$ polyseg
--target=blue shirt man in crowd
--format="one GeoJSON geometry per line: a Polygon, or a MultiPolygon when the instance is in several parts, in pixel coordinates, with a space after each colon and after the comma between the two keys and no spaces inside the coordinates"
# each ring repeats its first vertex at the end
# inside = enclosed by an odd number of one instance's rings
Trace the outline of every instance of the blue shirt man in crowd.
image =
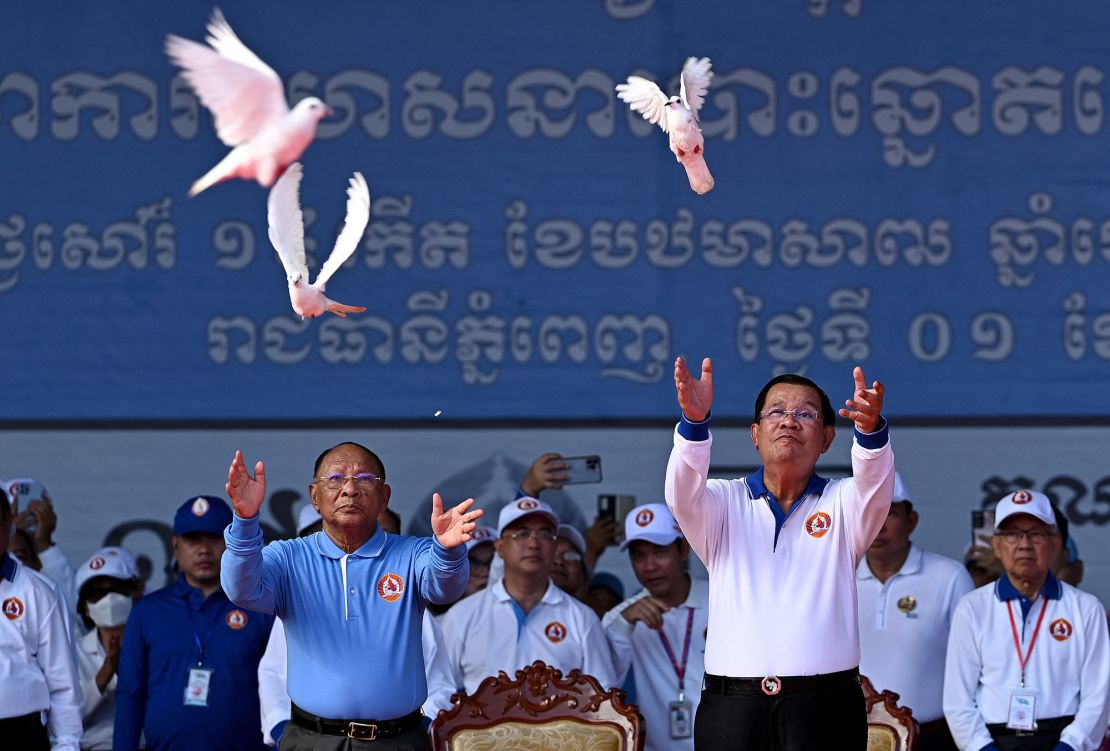
{"type": "Polygon", "coordinates": [[[199,496],[186,501],[178,510],[174,520],[172,545],[181,574],[176,582],[141,599],[134,607],[127,622],[118,671],[113,751],[136,751],[144,734],[148,751],[205,751],[218,748],[246,750],[265,749],[258,721],[259,711],[257,669],[273,623],[273,616],[248,611],[232,603],[220,588],[220,568],[224,529],[231,521],[231,510],[226,501],[214,496],[199,496]]]}
{"type": "Polygon", "coordinates": [[[445,512],[441,495],[434,494],[431,519],[432,539],[387,534],[376,523],[391,494],[379,456],[357,443],[345,442],[323,452],[316,461],[308,495],[323,519],[323,530],[306,537],[277,541],[264,548],[258,514],[265,496],[265,466],[258,462],[252,479],[238,450],[230,467],[227,488],[235,506],[234,521],[225,534],[223,584],[230,597],[241,606],[281,617],[288,641],[288,692],[292,701],[292,718],[282,737],[282,751],[324,751],[362,747],[350,740],[373,740],[375,750],[431,748],[418,711],[427,696],[421,633],[423,611],[427,602],[446,603],[463,596],[469,574],[465,544],[483,511],[471,510],[472,498],[445,512]]]}

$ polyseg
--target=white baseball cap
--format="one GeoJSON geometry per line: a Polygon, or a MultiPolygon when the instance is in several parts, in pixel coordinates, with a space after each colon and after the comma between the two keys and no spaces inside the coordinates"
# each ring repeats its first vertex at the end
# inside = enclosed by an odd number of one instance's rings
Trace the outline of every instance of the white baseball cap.
{"type": "Polygon", "coordinates": [[[296,532],[299,535],[304,532],[307,528],[322,519],[320,514],[310,501],[302,507],[298,513],[296,532]]]}
{"type": "Polygon", "coordinates": [[[551,522],[552,526],[557,529],[559,525],[559,518],[548,504],[538,499],[525,496],[505,505],[501,510],[499,515],[497,532],[499,536],[509,526],[519,519],[532,514],[541,515],[551,522]]]}
{"type": "Polygon", "coordinates": [[[586,552],[586,543],[585,539],[579,530],[573,526],[568,524],[559,524],[557,531],[557,536],[568,539],[579,553],[584,556],[586,552]]]}
{"type": "Polygon", "coordinates": [[[95,577],[106,576],[122,580],[139,579],[140,573],[136,559],[131,552],[121,547],[113,546],[106,546],[96,552],[78,568],[75,574],[75,583],[78,594],[86,582],[95,577]]]}
{"type": "Polygon", "coordinates": [[[901,476],[896,470],[895,475],[892,502],[910,501],[912,503],[913,499],[906,486],[901,476]]]}
{"type": "Polygon", "coordinates": [[[498,535],[497,531],[489,527],[485,526],[479,525],[470,533],[472,538],[465,543],[468,552],[478,545],[494,543],[498,535]]]}
{"type": "Polygon", "coordinates": [[[633,541],[642,540],[661,546],[669,545],[683,536],[681,529],[665,503],[651,503],[634,507],[628,514],[625,520],[625,539],[620,548],[623,552],[633,541]]]}
{"type": "Polygon", "coordinates": [[[1050,501],[1045,494],[1033,490],[1022,489],[1009,494],[999,501],[995,510],[995,530],[997,531],[1001,525],[1007,518],[1020,514],[1027,514],[1050,526],[1055,526],[1056,518],[1050,501]]]}

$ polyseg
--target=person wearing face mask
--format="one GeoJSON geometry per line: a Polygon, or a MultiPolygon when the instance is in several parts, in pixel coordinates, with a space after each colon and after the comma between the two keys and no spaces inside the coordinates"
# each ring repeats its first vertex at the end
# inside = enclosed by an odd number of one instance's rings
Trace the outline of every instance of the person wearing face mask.
{"type": "Polygon", "coordinates": [[[98,751],[111,749],[115,711],[116,674],[125,625],[134,602],[141,596],[143,588],[137,564],[131,553],[121,547],[104,547],[92,555],[76,572],[77,610],[89,631],[77,640],[78,672],[84,701],[83,710],[84,732],[80,747],[84,751],[98,751]]]}

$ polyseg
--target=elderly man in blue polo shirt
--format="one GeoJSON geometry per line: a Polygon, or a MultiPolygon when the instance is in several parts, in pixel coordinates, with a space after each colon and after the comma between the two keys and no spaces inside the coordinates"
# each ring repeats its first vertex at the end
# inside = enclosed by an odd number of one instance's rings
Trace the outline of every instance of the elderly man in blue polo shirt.
{"type": "Polygon", "coordinates": [[[387,535],[376,521],[391,497],[383,463],[373,451],[349,441],[324,451],[316,460],[308,492],[323,521],[323,530],[307,537],[277,541],[264,548],[258,514],[266,494],[264,462],[256,463],[254,479],[249,474],[242,453],[237,451],[229,471],[227,490],[235,505],[235,518],[225,533],[223,583],[233,600],[245,607],[279,615],[285,627],[288,644],[288,690],[292,703],[292,719],[281,738],[282,751],[324,751],[368,748],[381,749],[430,749],[419,711],[427,696],[421,629],[425,604],[451,602],[463,594],[469,574],[465,545],[483,511],[472,510],[472,498],[445,512],[441,495],[433,495],[432,539],[387,535]]]}
{"type": "Polygon", "coordinates": [[[269,638],[274,617],[244,610],[230,601],[220,587],[221,554],[224,546],[222,531],[231,521],[231,510],[225,500],[214,496],[197,496],[185,502],[175,514],[172,544],[180,575],[176,582],[136,602],[127,621],[117,672],[116,709],[112,748],[116,751],[136,751],[144,735],[147,751],[207,751],[211,749],[264,750],[263,740],[257,719],[259,715],[257,668],[269,638]]]}
{"type": "Polygon", "coordinates": [[[894,460],[885,419],[881,417],[884,389],[876,380],[869,388],[859,367],[853,371],[855,390],[839,414],[856,424],[851,452],[853,478],[828,481],[815,473],[816,462],[835,439],[835,412],[826,393],[810,380],[794,373],[773,377],[757,395],[750,436],[763,464],[759,472],[735,480],[707,479],[712,441],[708,425],[714,390],[711,360],[704,359],[700,379],[693,377],[681,357],[676,362],[674,376],[681,414],[667,471],[665,497],[689,543],[709,570],[709,599],[704,688],[694,724],[695,748],[753,751],[804,751],[827,747],[863,751],[867,743],[866,712],[858,672],[860,655],[854,571],[887,518],[894,485],[894,460]]]}

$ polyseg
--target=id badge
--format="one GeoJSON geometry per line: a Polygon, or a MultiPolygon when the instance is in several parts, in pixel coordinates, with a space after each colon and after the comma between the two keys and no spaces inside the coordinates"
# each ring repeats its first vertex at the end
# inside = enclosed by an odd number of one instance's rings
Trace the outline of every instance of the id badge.
{"type": "Polygon", "coordinates": [[[693,717],[692,706],[690,702],[685,700],[678,700],[669,703],[669,716],[670,734],[672,739],[684,739],[692,736],[692,723],[693,717]]]}
{"type": "Polygon", "coordinates": [[[187,706],[208,706],[208,698],[212,675],[214,671],[212,668],[194,667],[190,669],[183,703],[187,706]]]}
{"type": "Polygon", "coordinates": [[[1035,690],[1027,688],[1017,688],[1012,692],[1009,706],[1007,728],[1024,731],[1032,731],[1036,729],[1035,714],[1035,707],[1037,694],[1035,690]]]}

